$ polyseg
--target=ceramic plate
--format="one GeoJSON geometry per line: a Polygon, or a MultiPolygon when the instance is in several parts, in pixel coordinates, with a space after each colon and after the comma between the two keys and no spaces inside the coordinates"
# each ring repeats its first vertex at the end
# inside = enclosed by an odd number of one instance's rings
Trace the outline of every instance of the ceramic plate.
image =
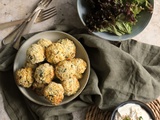
{"type": "MultiPolygon", "coordinates": [[[[80,82],[80,88],[77,92],[77,93],[73,95],[68,97],[66,95],[60,105],[67,103],[71,101],[79,95],[85,87],[87,83],[89,77],[90,71],[90,62],[87,53],[84,48],[79,41],[72,36],[66,33],[59,31],[45,31],[47,32],[42,32],[37,34],[30,38],[22,45],[17,54],[14,63],[14,74],[15,76],[15,71],[24,66],[26,59],[26,52],[29,46],[37,41],[42,38],[45,38],[50,40],[54,42],[55,42],[59,39],[67,38],[71,40],[75,43],[77,49],[76,53],[76,57],[77,57],[81,58],[87,62],[87,68],[81,80],[79,80],[80,82]]],[[[26,97],[30,100],[38,104],[46,106],[54,106],[47,101],[43,96],[39,96],[35,94],[32,90],[28,89],[22,87],[17,85],[20,90],[24,95],[26,97]]]]}

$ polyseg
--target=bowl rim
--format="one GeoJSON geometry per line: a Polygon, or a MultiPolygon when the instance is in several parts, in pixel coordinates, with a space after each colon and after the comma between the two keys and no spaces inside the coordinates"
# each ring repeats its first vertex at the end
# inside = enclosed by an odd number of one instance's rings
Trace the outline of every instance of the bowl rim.
{"type": "MultiPolygon", "coordinates": [[[[38,36],[42,34],[49,33],[54,33],[52,32],[62,34],[66,36],[70,36],[68,37],[71,38],[71,39],[75,44],[76,45],[80,46],[81,50],[82,48],[85,53],[84,57],[86,57],[87,61],[86,60],[87,64],[87,67],[86,72],[89,74],[86,74],[86,83],[85,81],[83,86],[81,86],[81,89],[77,91],[78,93],[72,96],[68,96],[66,97],[70,97],[72,98],[68,100],[63,102],[63,100],[59,105],[55,105],[58,106],[63,105],[68,103],[72,101],[78,97],[82,92],[85,88],[88,82],[90,74],[90,60],[86,50],[82,44],[81,44],[79,40],[70,34],[62,31],[56,30],[46,30],[48,31],[44,31],[37,33],[36,33],[32,36],[27,39],[26,40],[22,45],[18,51],[14,60],[13,69],[14,81],[16,84],[21,93],[29,100],[40,105],[47,106],[56,106],[52,104],[48,101],[48,103],[43,103],[43,99],[42,101],[38,101],[33,98],[32,99],[32,95],[28,96],[22,89],[29,89],[26,91],[31,91],[31,89],[25,88],[18,85],[17,85],[15,77],[16,76],[15,73],[18,68],[17,66],[18,66],[16,62],[18,56],[18,52],[19,54],[20,50],[23,50],[23,48],[25,45],[25,43],[30,43],[26,41],[28,41],[32,40],[33,38],[36,39],[34,38],[38,39],[35,37],[38,36]]],[[[35,42],[39,40],[35,40],[34,39],[34,43],[33,40],[30,44],[36,43],[35,42]]],[[[40,96],[37,95],[41,100],[42,96],[40,96]]],[[[25,49],[27,49],[26,47],[25,49]]],[[[57,40],[58,42],[58,39],[57,40]]],[[[43,97],[44,99],[44,96],[43,97]]]]}
{"type": "Polygon", "coordinates": [[[116,113],[119,108],[127,104],[132,103],[139,105],[147,112],[152,119],[152,120],[156,120],[155,116],[153,112],[149,106],[143,102],[138,100],[128,100],[126,101],[125,101],[117,105],[116,107],[112,112],[111,116],[111,120],[116,120],[114,118],[116,113]]]}
{"type": "MultiPolygon", "coordinates": [[[[88,27],[87,27],[82,15],[80,8],[80,6],[83,6],[85,8],[84,6],[80,4],[82,2],[86,0],[77,0],[77,12],[80,20],[84,27],[88,30],[90,34],[94,35],[105,40],[112,41],[125,41],[131,39],[135,37],[144,31],[149,24],[152,18],[153,14],[152,12],[150,15],[149,15],[147,20],[145,21],[147,22],[144,22],[140,20],[135,24],[138,24],[143,23],[142,27],[139,28],[141,29],[137,28],[135,27],[137,26],[133,26],[134,30],[134,34],[130,34],[132,33],[133,33],[133,29],[132,28],[132,32],[129,34],[125,34],[121,36],[119,36],[106,32],[91,32],[88,27]]],[[[154,0],[149,0],[151,3],[153,7],[153,12],[154,10],[154,0]]],[[[143,11],[142,15],[143,14],[145,13],[143,12],[147,13],[147,12],[143,11]]]]}

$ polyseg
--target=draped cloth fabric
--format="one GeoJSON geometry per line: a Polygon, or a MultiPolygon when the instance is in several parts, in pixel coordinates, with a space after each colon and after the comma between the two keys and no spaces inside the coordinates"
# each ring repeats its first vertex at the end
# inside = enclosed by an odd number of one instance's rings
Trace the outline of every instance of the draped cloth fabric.
{"type": "MultiPolygon", "coordinates": [[[[68,120],[73,119],[72,113],[90,106],[95,105],[104,110],[111,110],[117,105],[122,102],[130,99],[139,100],[143,102],[148,102],[154,100],[160,96],[160,48],[156,46],[146,44],[138,42],[134,40],[128,40],[120,42],[116,45],[108,41],[94,36],[86,32],[86,30],[62,25],[55,25],[54,30],[60,30],[68,33],[72,35],[80,41],[85,48],[88,54],[90,59],[91,67],[90,76],[87,85],[80,95],[74,100],[69,103],[60,106],[52,107],[48,107],[39,105],[30,101],[21,94],[16,85],[14,79],[12,69],[4,72],[0,72],[0,85],[2,93],[5,108],[10,118],[13,120],[21,119],[26,120],[32,119],[39,120],[68,120]]],[[[27,38],[31,36],[31,35],[24,37],[27,38]]]]}

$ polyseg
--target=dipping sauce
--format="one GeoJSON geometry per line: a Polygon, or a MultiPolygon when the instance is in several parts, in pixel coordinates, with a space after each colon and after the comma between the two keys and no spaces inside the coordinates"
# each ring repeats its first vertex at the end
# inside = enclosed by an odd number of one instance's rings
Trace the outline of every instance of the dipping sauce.
{"type": "Polygon", "coordinates": [[[123,107],[118,108],[116,115],[115,113],[115,119],[113,120],[152,120],[150,116],[147,112],[147,111],[144,110],[140,105],[132,103],[129,103],[122,106],[123,107]]]}

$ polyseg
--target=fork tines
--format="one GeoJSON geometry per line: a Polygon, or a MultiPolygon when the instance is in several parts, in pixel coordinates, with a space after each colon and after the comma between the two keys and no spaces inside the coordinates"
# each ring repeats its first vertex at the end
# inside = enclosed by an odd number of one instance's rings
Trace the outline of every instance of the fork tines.
{"type": "Polygon", "coordinates": [[[46,7],[53,1],[51,0],[40,0],[39,4],[41,4],[46,7]]]}
{"type": "Polygon", "coordinates": [[[46,20],[56,15],[57,13],[56,8],[54,7],[52,7],[46,10],[43,10],[39,15],[37,20],[35,21],[37,22],[46,20]]]}

